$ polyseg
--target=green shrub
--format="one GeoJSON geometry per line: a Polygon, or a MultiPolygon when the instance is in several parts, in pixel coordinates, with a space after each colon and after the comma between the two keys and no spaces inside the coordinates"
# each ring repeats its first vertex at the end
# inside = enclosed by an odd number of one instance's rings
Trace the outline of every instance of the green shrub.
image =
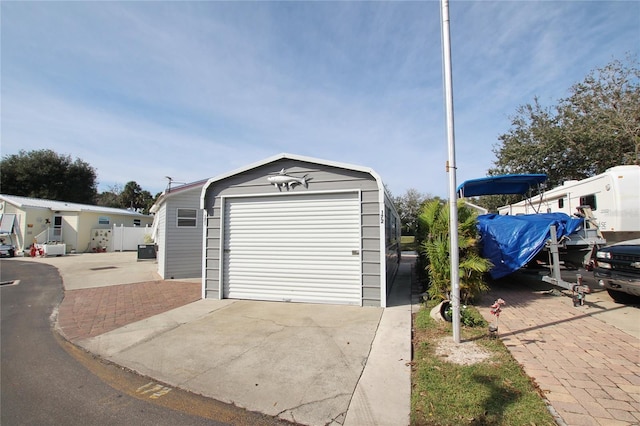
{"type": "MultiPolygon", "coordinates": [[[[460,320],[462,325],[469,327],[485,327],[489,324],[484,319],[478,310],[474,307],[469,307],[466,305],[461,305],[460,308],[460,320]]],[[[448,318],[452,318],[453,314],[453,306],[450,304],[445,314],[448,318]]]]}
{"type": "MultiPolygon", "coordinates": [[[[448,205],[436,199],[426,203],[423,207],[418,219],[418,227],[417,238],[420,244],[418,267],[424,269],[428,278],[428,292],[431,299],[448,300],[451,291],[450,266],[449,213],[448,205]]],[[[479,253],[476,213],[460,201],[458,207],[459,280],[460,296],[463,303],[467,304],[488,288],[484,280],[484,274],[489,271],[492,265],[488,260],[481,257],[479,253]]]]}

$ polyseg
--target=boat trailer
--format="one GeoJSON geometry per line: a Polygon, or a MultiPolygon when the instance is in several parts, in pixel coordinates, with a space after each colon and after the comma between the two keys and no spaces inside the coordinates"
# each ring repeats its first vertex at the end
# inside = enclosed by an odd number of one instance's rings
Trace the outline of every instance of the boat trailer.
{"type": "MultiPolygon", "coordinates": [[[[584,306],[586,295],[591,292],[590,288],[582,282],[582,274],[576,274],[576,282],[568,282],[562,278],[560,266],[560,248],[580,253],[584,252],[581,262],[588,270],[592,262],[593,257],[598,247],[607,244],[597,226],[595,219],[589,206],[579,206],[576,216],[582,219],[583,223],[580,229],[559,239],[557,226],[553,223],[549,226],[550,238],[545,242],[544,247],[549,253],[549,260],[550,276],[543,276],[542,281],[572,292],[572,298],[574,306],[584,306]]],[[[466,181],[456,189],[460,198],[484,195],[519,194],[523,195],[542,184],[547,178],[545,174],[519,174],[511,175],[492,176],[466,181]]]]}

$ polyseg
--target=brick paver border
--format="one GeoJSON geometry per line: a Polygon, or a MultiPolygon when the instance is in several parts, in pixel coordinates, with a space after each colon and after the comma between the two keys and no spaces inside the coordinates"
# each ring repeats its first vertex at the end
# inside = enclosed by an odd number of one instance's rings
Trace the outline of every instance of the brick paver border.
{"type": "Polygon", "coordinates": [[[85,289],[66,291],[62,302],[59,307],[57,322],[59,328],[67,339],[74,341],[99,335],[126,325],[167,311],[201,299],[201,284],[196,282],[187,282],[164,280],[130,284],[125,284],[85,289]]]}

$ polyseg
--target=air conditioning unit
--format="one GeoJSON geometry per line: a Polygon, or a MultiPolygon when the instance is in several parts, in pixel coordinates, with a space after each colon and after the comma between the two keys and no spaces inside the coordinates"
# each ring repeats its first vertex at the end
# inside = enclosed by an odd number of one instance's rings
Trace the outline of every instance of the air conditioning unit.
{"type": "Polygon", "coordinates": [[[140,244],[142,245],[138,245],[137,256],[137,260],[141,260],[156,259],[156,252],[155,245],[151,244],[140,244]]]}

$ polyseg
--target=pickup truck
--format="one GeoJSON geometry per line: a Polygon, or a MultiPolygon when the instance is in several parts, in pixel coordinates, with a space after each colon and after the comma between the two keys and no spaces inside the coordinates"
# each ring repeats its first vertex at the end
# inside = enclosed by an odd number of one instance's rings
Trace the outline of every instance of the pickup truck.
{"type": "Polygon", "coordinates": [[[601,286],[605,288],[614,301],[621,303],[640,303],[640,239],[635,239],[614,244],[598,249],[596,255],[596,259],[594,271],[594,276],[601,286]]]}

